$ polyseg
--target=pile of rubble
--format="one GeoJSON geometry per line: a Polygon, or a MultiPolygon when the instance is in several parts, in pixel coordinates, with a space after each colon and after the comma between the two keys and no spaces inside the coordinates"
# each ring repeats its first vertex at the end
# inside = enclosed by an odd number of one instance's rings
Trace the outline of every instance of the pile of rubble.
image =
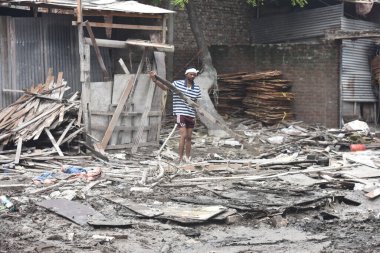
{"type": "MultiPolygon", "coordinates": [[[[146,147],[132,157],[129,153],[108,154],[108,161],[89,156],[66,156],[59,160],[45,155],[45,160],[52,159],[55,166],[47,168],[19,165],[1,167],[0,187],[3,203],[0,218],[4,227],[11,226],[19,235],[17,239],[9,233],[3,234],[1,239],[5,249],[19,250],[26,247],[37,237],[54,249],[73,250],[77,248],[120,250],[126,246],[122,242],[138,245],[139,231],[143,229],[144,238],[156,231],[173,231],[175,237],[183,240],[171,240],[158,243],[148,240],[145,245],[162,248],[169,247],[175,252],[183,251],[186,247],[181,241],[191,237],[196,241],[203,236],[210,236],[210,230],[194,227],[194,224],[240,226],[250,221],[268,225],[274,229],[285,228],[291,230],[296,223],[295,215],[318,216],[320,220],[366,219],[380,213],[377,203],[380,192],[380,179],[379,141],[363,122],[351,122],[341,129],[329,129],[305,125],[300,122],[286,122],[265,128],[258,121],[236,118],[230,127],[245,136],[248,145],[244,146],[232,139],[210,137],[201,127],[194,132],[193,161],[181,165],[174,163],[178,156],[176,152],[178,134],[165,141],[159,152],[146,147]],[[370,149],[357,152],[350,151],[351,146],[359,143],[370,149]],[[42,224],[37,217],[44,212],[52,222],[42,224]],[[70,228],[66,231],[57,230],[57,223],[70,228]],[[71,228],[70,221],[78,225],[71,228]],[[43,236],[39,229],[46,231],[43,236]],[[49,239],[54,234],[56,239],[49,239]],[[82,239],[75,239],[77,235],[82,239]]],[[[312,249],[315,243],[323,243],[314,237],[304,240],[312,249]]],[[[166,127],[162,133],[162,139],[167,139],[170,129],[166,127]]],[[[248,250],[247,245],[236,243],[240,250],[248,250]]],[[[324,237],[323,244],[328,247],[332,243],[324,237]]],[[[199,244],[194,244],[190,249],[197,252],[199,244]]],[[[225,247],[221,241],[219,246],[209,245],[209,247],[225,247]]],[[[134,248],[124,252],[133,252],[134,248]]]]}

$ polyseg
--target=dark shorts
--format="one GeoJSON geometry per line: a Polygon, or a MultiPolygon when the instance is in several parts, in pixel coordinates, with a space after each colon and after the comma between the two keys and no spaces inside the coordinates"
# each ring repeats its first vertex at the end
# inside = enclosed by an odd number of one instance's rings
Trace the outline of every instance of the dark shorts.
{"type": "Polygon", "coordinates": [[[178,115],[176,115],[178,127],[193,128],[194,128],[195,124],[195,118],[190,116],[178,115]]]}

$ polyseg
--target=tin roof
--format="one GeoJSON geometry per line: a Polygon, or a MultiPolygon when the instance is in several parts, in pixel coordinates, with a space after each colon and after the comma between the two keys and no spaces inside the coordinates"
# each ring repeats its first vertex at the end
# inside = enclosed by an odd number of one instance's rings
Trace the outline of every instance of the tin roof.
{"type": "MultiPolygon", "coordinates": [[[[174,11],[169,10],[161,8],[154,6],[143,4],[136,1],[105,0],[82,0],[82,10],[112,11],[128,13],[133,13],[156,14],[163,14],[174,13],[174,11]]],[[[64,8],[73,9],[77,7],[77,0],[16,0],[4,1],[0,0],[0,2],[6,2],[10,4],[19,5],[39,5],[42,7],[59,7],[64,8]]]]}

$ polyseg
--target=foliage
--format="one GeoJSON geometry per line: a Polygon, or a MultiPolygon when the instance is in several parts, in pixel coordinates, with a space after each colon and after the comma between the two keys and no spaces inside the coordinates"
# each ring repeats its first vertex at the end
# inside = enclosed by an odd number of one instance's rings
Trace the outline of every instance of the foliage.
{"type": "MultiPolygon", "coordinates": [[[[170,0],[174,6],[178,6],[179,8],[183,9],[185,5],[189,0],[170,0]]],[[[308,2],[308,0],[290,0],[290,2],[293,6],[297,6],[304,7],[308,2]]],[[[246,0],[248,4],[252,5],[253,6],[262,5],[268,0],[246,0]]],[[[160,0],[151,0],[152,3],[156,5],[157,5],[162,1],[160,0]]],[[[284,0],[280,0],[278,1],[282,1],[284,0]]]]}
{"type": "MultiPolygon", "coordinates": [[[[303,7],[308,3],[308,0],[291,0],[291,4],[294,6],[298,6],[303,7]]],[[[265,0],[247,0],[247,2],[253,6],[262,5],[265,3],[265,0]]]]}

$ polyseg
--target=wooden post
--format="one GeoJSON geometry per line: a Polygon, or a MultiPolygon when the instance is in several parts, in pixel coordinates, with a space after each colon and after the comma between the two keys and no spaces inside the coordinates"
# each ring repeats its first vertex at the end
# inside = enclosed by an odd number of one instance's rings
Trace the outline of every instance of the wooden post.
{"type": "Polygon", "coordinates": [[[96,55],[98,61],[103,73],[103,77],[105,81],[109,81],[109,75],[107,70],[103,59],[99,48],[97,44],[91,27],[89,22],[87,21],[83,22],[85,23],[88,33],[91,39],[92,45],[94,48],[96,55]]]}

